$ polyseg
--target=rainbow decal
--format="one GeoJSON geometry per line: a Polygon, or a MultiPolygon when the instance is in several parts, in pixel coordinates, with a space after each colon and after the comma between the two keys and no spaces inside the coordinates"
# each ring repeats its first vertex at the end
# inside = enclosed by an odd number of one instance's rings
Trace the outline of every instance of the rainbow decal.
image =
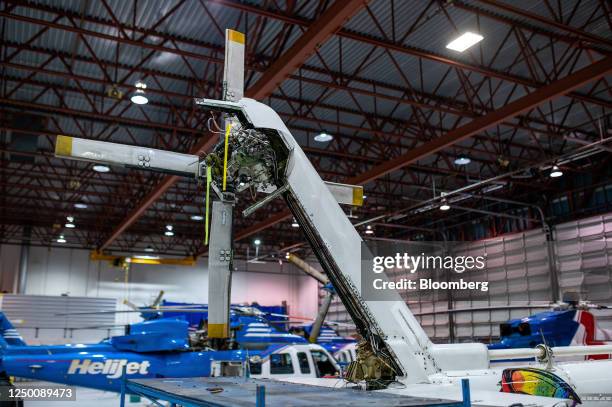
{"type": "Polygon", "coordinates": [[[571,386],[558,376],[548,371],[534,368],[510,368],[504,370],[502,374],[501,387],[500,392],[521,394],[557,398],[569,399],[574,401],[574,406],[578,403],[582,402],[571,386]]]}

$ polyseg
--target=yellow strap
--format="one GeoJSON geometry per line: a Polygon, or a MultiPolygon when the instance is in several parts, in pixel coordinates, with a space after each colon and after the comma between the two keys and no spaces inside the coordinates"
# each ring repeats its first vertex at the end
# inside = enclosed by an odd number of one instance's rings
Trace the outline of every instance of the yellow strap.
{"type": "Polygon", "coordinates": [[[209,207],[210,189],[212,173],[210,165],[206,167],[206,191],[205,214],[205,245],[208,245],[209,239],[209,207]]]}
{"type": "Polygon", "coordinates": [[[228,141],[231,128],[231,123],[228,123],[226,127],[225,138],[224,154],[223,173],[223,181],[222,188],[223,186],[223,191],[226,191],[227,170],[228,152],[228,141]]]}

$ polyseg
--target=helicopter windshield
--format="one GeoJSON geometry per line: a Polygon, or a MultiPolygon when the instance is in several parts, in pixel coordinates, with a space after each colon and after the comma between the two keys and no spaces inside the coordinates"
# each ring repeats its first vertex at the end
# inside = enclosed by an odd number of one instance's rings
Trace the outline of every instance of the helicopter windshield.
{"type": "Polygon", "coordinates": [[[321,351],[317,350],[310,350],[314,362],[317,373],[317,377],[321,377],[336,376],[338,373],[335,366],[331,361],[329,356],[325,353],[321,351]]]}

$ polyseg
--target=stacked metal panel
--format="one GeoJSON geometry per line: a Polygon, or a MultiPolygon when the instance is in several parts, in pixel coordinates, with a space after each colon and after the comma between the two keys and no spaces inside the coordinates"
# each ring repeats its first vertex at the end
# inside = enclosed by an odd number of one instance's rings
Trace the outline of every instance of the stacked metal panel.
{"type": "Polygon", "coordinates": [[[0,297],[0,309],[9,319],[28,344],[53,344],[98,341],[118,331],[115,325],[115,313],[104,313],[84,315],[78,313],[116,310],[116,299],[88,297],[51,296],[25,295],[5,294],[0,297]]]}
{"type": "MultiPolygon", "coordinates": [[[[457,309],[518,304],[539,304],[552,300],[551,269],[558,274],[560,294],[570,291],[579,291],[582,299],[601,304],[612,304],[612,213],[557,225],[553,229],[554,240],[552,244],[554,259],[550,265],[545,232],[539,229],[468,243],[464,245],[466,254],[485,251],[487,255],[487,279],[489,283],[489,292],[485,302],[481,299],[453,301],[452,307],[457,309]]],[[[454,313],[453,318],[455,341],[480,340],[495,340],[499,335],[499,324],[511,318],[517,318],[538,312],[539,309],[518,308],[510,310],[490,310],[454,313]]],[[[421,315],[420,322],[435,342],[444,342],[450,339],[449,315],[445,313],[421,315]]],[[[427,313],[447,309],[448,303],[444,301],[430,301],[427,296],[416,293],[407,299],[413,313],[427,313]]],[[[342,304],[335,299],[328,314],[328,320],[351,322],[342,304]]],[[[612,312],[594,310],[600,328],[612,329],[612,312]]],[[[350,329],[340,328],[341,333],[349,333],[350,329]]]]}

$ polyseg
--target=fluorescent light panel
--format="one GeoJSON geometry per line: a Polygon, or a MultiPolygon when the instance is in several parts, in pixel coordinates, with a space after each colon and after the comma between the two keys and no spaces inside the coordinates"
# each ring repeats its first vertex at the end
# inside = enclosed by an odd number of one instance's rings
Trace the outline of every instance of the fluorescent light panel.
{"type": "Polygon", "coordinates": [[[462,52],[483,40],[484,38],[482,35],[470,32],[466,32],[448,44],[447,44],[446,48],[459,52],[462,52]]]}

